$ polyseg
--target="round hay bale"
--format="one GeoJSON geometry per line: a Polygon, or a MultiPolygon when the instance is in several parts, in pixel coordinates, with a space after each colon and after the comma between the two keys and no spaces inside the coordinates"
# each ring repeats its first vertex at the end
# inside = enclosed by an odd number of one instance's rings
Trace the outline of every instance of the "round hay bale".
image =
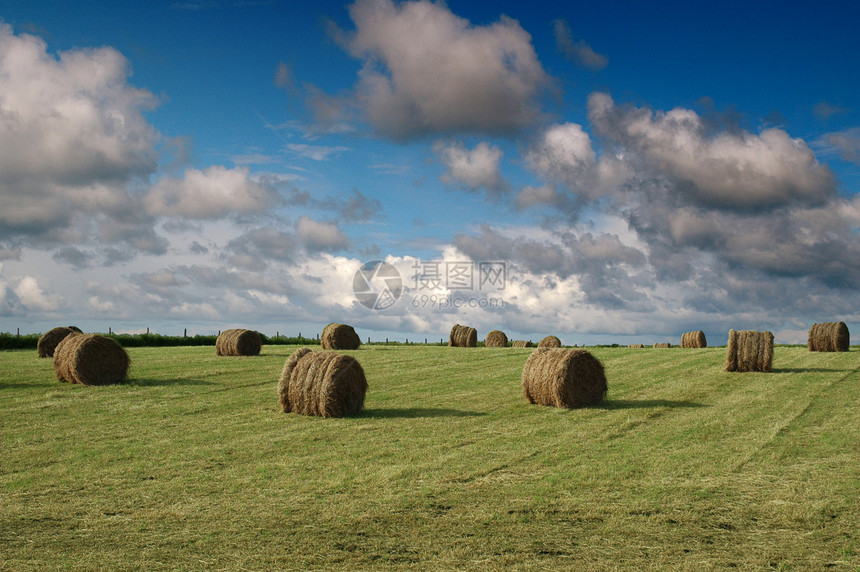
{"type": "Polygon", "coordinates": [[[671,344],[667,342],[662,342],[664,343],[655,343],[652,348],[659,349],[666,349],[671,348],[671,344]]]}
{"type": "Polygon", "coordinates": [[[681,348],[706,348],[707,344],[705,335],[703,331],[692,331],[690,332],[686,332],[682,334],[681,343],[681,348]]]}
{"type": "Polygon", "coordinates": [[[492,330],[487,334],[485,342],[485,347],[507,347],[508,339],[505,333],[499,330],[492,330]]]}
{"type": "Polygon", "coordinates": [[[325,417],[339,417],[356,414],[362,410],[367,387],[367,383],[363,369],[354,357],[329,351],[315,352],[307,348],[301,348],[292,354],[286,361],[278,382],[278,392],[281,411],[325,417]]]}
{"type": "Polygon", "coordinates": [[[627,346],[629,347],[627,348],[634,349],[643,349],[645,345],[641,344],[631,344],[627,346]]]}
{"type": "Polygon", "coordinates": [[[109,385],[126,381],[130,362],[129,354],[114,339],[97,334],[87,334],[71,333],[57,345],[53,358],[53,367],[58,380],[85,385],[109,385]]]}
{"type": "Polygon", "coordinates": [[[559,338],[553,335],[550,335],[545,337],[538,343],[537,348],[560,348],[562,344],[559,338]]]}
{"type": "Polygon", "coordinates": [[[322,350],[357,350],[360,346],[362,342],[352,326],[336,323],[329,323],[323,330],[320,336],[320,342],[322,350]]]}
{"type": "Polygon", "coordinates": [[[847,326],[844,322],[830,322],[828,323],[818,323],[811,326],[808,336],[808,350],[822,352],[849,352],[850,336],[847,326]]]}
{"type": "Polygon", "coordinates": [[[244,329],[229,329],[223,331],[216,340],[216,355],[221,356],[253,356],[260,354],[262,343],[261,335],[256,331],[244,329]]]}
{"type": "Polygon", "coordinates": [[[449,342],[450,347],[477,347],[477,329],[456,324],[452,328],[450,333],[449,342]]]}
{"type": "Polygon", "coordinates": [[[529,403],[565,408],[577,408],[597,404],[605,398],[608,388],[604,369],[600,361],[586,350],[557,348],[555,349],[537,349],[527,360],[522,373],[522,384],[524,396],[529,403]]]}
{"type": "Polygon", "coordinates": [[[80,333],[80,330],[75,331],[72,327],[55,327],[39,337],[37,344],[37,353],[40,358],[53,357],[57,345],[70,334],[75,333],[80,333]]]}
{"type": "Polygon", "coordinates": [[[514,348],[530,348],[534,347],[534,345],[531,341],[521,340],[515,340],[517,341],[513,341],[512,346],[514,348]]]}
{"type": "Polygon", "coordinates": [[[768,372],[772,371],[773,351],[773,334],[768,331],[754,331],[744,330],[740,331],[730,330],[727,345],[727,353],[725,371],[730,372],[768,372]]]}

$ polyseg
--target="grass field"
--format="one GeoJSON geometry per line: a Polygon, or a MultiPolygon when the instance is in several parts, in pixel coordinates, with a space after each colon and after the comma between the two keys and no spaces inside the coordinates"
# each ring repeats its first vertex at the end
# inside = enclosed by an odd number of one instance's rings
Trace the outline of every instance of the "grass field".
{"type": "Polygon", "coordinates": [[[370,386],[362,415],[353,418],[324,419],[282,414],[277,410],[276,377],[294,346],[264,346],[261,357],[217,358],[213,347],[133,348],[129,384],[88,388],[56,382],[49,359],[37,359],[35,351],[0,351],[0,428],[2,432],[0,566],[4,570],[311,570],[315,569],[620,570],[860,570],[860,357],[855,346],[849,353],[811,353],[800,347],[776,347],[773,373],[723,373],[725,349],[681,350],[596,348],[590,351],[604,363],[609,383],[608,400],[599,407],[568,411],[527,404],[521,395],[520,374],[531,349],[374,346],[354,352],[364,367],[370,386]]]}

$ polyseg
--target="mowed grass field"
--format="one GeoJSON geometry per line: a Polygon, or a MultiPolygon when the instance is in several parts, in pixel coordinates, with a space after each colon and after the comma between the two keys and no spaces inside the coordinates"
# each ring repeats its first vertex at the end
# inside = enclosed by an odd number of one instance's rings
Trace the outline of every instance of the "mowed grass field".
{"type": "Polygon", "coordinates": [[[353,418],[321,419],[278,412],[276,382],[286,357],[298,347],[265,345],[260,357],[218,358],[213,347],[128,349],[133,361],[128,384],[108,387],[73,386],[55,381],[50,359],[37,359],[35,351],[0,351],[0,427],[2,431],[0,566],[3,570],[316,570],[320,569],[597,570],[860,570],[860,353],[811,353],[800,347],[776,347],[773,373],[725,373],[725,349],[590,349],[605,365],[609,386],[608,401],[593,409],[561,410],[528,404],[521,395],[520,375],[531,349],[455,348],[432,346],[372,346],[353,352],[366,371],[369,387],[363,414],[353,418]]]}

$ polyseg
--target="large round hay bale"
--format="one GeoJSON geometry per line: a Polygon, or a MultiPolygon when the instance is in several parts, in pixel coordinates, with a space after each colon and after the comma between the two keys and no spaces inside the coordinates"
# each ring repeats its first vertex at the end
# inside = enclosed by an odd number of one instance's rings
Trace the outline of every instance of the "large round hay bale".
{"type": "Polygon", "coordinates": [[[586,350],[557,348],[559,349],[537,349],[527,360],[522,373],[522,384],[524,397],[531,403],[566,408],[576,408],[597,404],[605,398],[607,391],[607,381],[602,363],[586,350]]]}
{"type": "Polygon", "coordinates": [[[71,333],[57,345],[53,358],[53,367],[58,380],[85,385],[109,385],[126,381],[130,362],[129,354],[114,339],[97,334],[87,334],[71,333]]]}
{"type": "Polygon", "coordinates": [[[355,350],[359,348],[361,344],[361,340],[352,326],[336,323],[329,323],[323,330],[320,336],[320,340],[321,348],[325,350],[355,350]]]}
{"type": "Polygon", "coordinates": [[[671,348],[671,343],[665,342],[661,342],[663,343],[655,343],[652,348],[659,349],[667,349],[671,348]]]}
{"type": "Polygon", "coordinates": [[[485,342],[485,347],[507,347],[508,339],[505,333],[499,330],[492,330],[487,334],[485,342]]]}
{"type": "Polygon", "coordinates": [[[262,343],[261,335],[256,331],[245,329],[229,329],[224,331],[216,338],[216,355],[221,356],[253,356],[260,354],[262,343]]]}
{"type": "Polygon", "coordinates": [[[451,329],[449,340],[449,346],[454,347],[477,347],[477,329],[456,324],[451,329]]]}
{"type": "Polygon", "coordinates": [[[278,392],[281,411],[325,417],[339,417],[356,414],[362,409],[367,388],[367,383],[363,369],[354,357],[329,351],[321,351],[315,352],[307,348],[301,348],[288,357],[278,381],[278,392]]]}
{"type": "Polygon", "coordinates": [[[631,349],[642,349],[644,348],[644,344],[631,344],[627,346],[627,347],[631,349]]]}
{"type": "Polygon", "coordinates": [[[560,348],[562,344],[559,338],[553,335],[550,335],[545,337],[538,343],[537,348],[560,348]]]}
{"type": "Polygon", "coordinates": [[[725,369],[728,372],[768,372],[772,371],[773,351],[773,334],[769,331],[754,331],[744,330],[740,331],[730,330],[727,345],[727,353],[725,369]]]}
{"type": "Polygon", "coordinates": [[[534,347],[534,345],[531,341],[521,340],[517,340],[512,342],[512,347],[515,348],[530,348],[534,347]]]}
{"type": "Polygon", "coordinates": [[[681,348],[707,348],[707,343],[705,335],[703,331],[690,331],[682,334],[681,343],[681,348]]]}
{"type": "Polygon", "coordinates": [[[850,336],[847,326],[844,322],[830,322],[828,323],[818,323],[811,326],[808,336],[808,350],[822,352],[849,352],[850,336]]]}
{"type": "Polygon", "coordinates": [[[72,327],[56,327],[41,335],[37,342],[37,353],[40,358],[53,357],[56,347],[64,338],[73,333],[80,333],[80,330],[75,331],[72,327]]]}

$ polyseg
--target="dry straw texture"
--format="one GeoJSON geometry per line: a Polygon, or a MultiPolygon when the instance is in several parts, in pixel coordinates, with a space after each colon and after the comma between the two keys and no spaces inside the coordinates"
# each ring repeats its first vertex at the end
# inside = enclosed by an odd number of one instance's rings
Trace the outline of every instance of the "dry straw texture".
{"type": "Polygon", "coordinates": [[[256,331],[244,329],[229,329],[222,332],[216,340],[216,354],[219,356],[253,356],[260,354],[262,343],[261,335],[256,331]]]}
{"type": "Polygon", "coordinates": [[[752,331],[746,330],[740,331],[730,330],[727,345],[727,353],[725,370],[729,372],[770,372],[772,368],[773,354],[773,334],[768,331],[752,331]]]}
{"type": "Polygon", "coordinates": [[[538,344],[537,348],[560,348],[562,344],[559,338],[552,335],[550,335],[543,338],[538,344]]]}
{"type": "Polygon", "coordinates": [[[130,362],[129,354],[113,339],[96,334],[85,334],[71,333],[57,345],[53,358],[53,367],[58,380],[85,385],[109,385],[126,381],[130,362]]]}
{"type": "Polygon", "coordinates": [[[667,342],[662,342],[664,343],[655,343],[652,348],[661,349],[666,349],[671,348],[671,344],[667,342]]]}
{"type": "Polygon", "coordinates": [[[822,352],[845,352],[849,351],[850,334],[846,324],[843,322],[831,322],[829,323],[818,323],[811,326],[808,337],[808,350],[822,352]]]}
{"type": "Polygon", "coordinates": [[[329,323],[323,330],[320,337],[321,348],[325,350],[357,350],[360,346],[362,342],[352,326],[336,323],[329,323]]]}
{"type": "Polygon", "coordinates": [[[681,343],[681,348],[706,348],[707,344],[705,335],[703,331],[692,331],[690,332],[686,332],[682,334],[681,343]]]}
{"type": "Polygon", "coordinates": [[[629,347],[627,348],[636,349],[640,349],[644,348],[644,345],[642,344],[631,344],[627,346],[629,347]]]}
{"type": "Polygon", "coordinates": [[[507,347],[508,339],[505,333],[499,330],[492,330],[487,334],[485,342],[485,347],[507,347]]]}
{"type": "Polygon", "coordinates": [[[72,327],[56,327],[43,334],[38,340],[37,345],[37,350],[38,356],[42,358],[47,357],[53,357],[57,345],[66,337],[70,334],[75,332],[80,333],[79,329],[72,327]]]}
{"type": "Polygon", "coordinates": [[[367,389],[367,383],[363,369],[354,357],[329,351],[315,352],[307,348],[301,348],[292,354],[286,361],[278,382],[279,403],[282,412],[287,412],[326,417],[339,417],[356,414],[362,409],[367,389]]]}
{"type": "Polygon", "coordinates": [[[597,404],[605,398],[607,391],[607,381],[602,363],[586,350],[570,349],[538,349],[527,360],[522,373],[522,384],[524,397],[531,403],[566,408],[576,408],[597,404]]]}
{"type": "Polygon", "coordinates": [[[451,329],[449,341],[449,346],[454,347],[477,347],[477,329],[456,324],[451,329]]]}
{"type": "Polygon", "coordinates": [[[515,340],[517,341],[513,341],[512,346],[514,348],[530,348],[534,347],[534,345],[531,341],[521,340],[515,340]]]}

